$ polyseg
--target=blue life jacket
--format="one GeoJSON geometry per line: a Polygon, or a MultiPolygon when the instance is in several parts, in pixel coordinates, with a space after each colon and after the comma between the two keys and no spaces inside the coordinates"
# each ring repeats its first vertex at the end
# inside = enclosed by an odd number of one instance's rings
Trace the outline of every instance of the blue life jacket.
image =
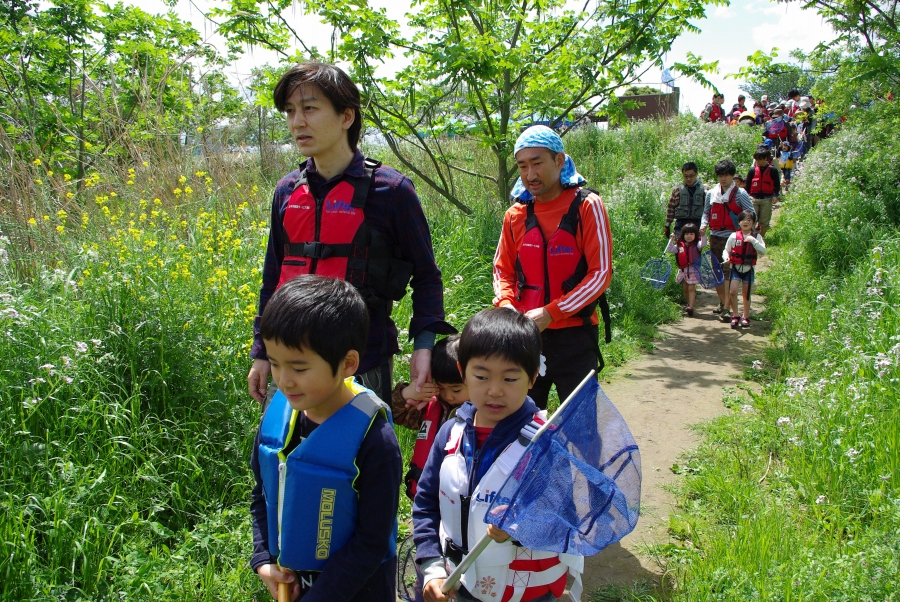
{"type": "MultiPolygon", "coordinates": [[[[391,422],[389,408],[371,391],[353,383],[351,378],[347,384],[357,395],[347,404],[320,425],[286,457],[283,451],[291,440],[300,412],[292,409],[286,397],[279,390],[274,396],[261,423],[259,435],[259,460],[267,511],[269,551],[281,567],[299,571],[321,571],[328,559],[347,544],[356,529],[358,496],[354,484],[359,473],[355,462],[360,446],[376,417],[381,413],[391,422]]],[[[397,523],[395,519],[389,550],[386,560],[396,555],[397,523]]]]}

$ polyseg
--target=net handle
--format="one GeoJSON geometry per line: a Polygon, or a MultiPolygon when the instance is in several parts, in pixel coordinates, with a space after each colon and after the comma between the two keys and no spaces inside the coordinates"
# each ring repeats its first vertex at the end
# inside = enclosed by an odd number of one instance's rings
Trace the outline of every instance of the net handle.
{"type": "MultiPolygon", "coordinates": [[[[485,533],[476,544],[443,583],[441,587],[442,593],[447,594],[455,587],[464,574],[471,566],[480,554],[485,550],[492,540],[489,536],[485,533]]],[[[532,439],[532,442],[536,440],[562,412],[596,373],[596,370],[591,370],[589,373],[553,414],[538,430],[532,439]]]]}

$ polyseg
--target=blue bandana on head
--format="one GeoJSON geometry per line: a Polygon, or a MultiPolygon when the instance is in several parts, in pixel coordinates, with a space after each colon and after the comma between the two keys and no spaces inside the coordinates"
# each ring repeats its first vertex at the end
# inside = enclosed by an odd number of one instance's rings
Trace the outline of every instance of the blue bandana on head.
{"type": "MultiPolygon", "coordinates": [[[[564,152],[563,144],[560,136],[549,127],[541,125],[537,125],[528,128],[517,139],[514,148],[514,154],[525,148],[546,148],[556,153],[564,152]]],[[[560,181],[564,189],[583,185],[587,182],[576,170],[573,160],[567,154],[560,175],[560,181]]],[[[527,191],[520,177],[516,182],[510,194],[511,198],[523,201],[529,201],[533,199],[532,194],[527,191]]]]}

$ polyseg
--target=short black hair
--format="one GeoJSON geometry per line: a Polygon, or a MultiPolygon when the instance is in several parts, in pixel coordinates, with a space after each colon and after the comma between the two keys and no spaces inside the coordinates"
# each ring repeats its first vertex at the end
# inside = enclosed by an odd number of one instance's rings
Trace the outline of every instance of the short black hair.
{"type": "Polygon", "coordinates": [[[686,171],[693,171],[699,174],[698,165],[694,162],[687,162],[682,165],[681,172],[683,173],[686,171]]]}
{"type": "Polygon", "coordinates": [[[768,148],[769,147],[759,146],[754,153],[753,158],[758,160],[759,159],[765,159],[767,160],[771,158],[771,154],[768,148]]]}
{"type": "Polygon", "coordinates": [[[800,92],[795,89],[793,89],[788,92],[788,98],[793,98],[796,96],[800,96],[800,92]]]}
{"type": "Polygon", "coordinates": [[[337,374],[340,363],[351,350],[357,350],[361,355],[365,352],[369,325],[369,316],[366,304],[354,286],[343,280],[313,275],[302,275],[288,281],[277,290],[267,303],[260,320],[260,335],[263,340],[273,340],[285,346],[301,350],[311,350],[320,356],[331,366],[333,374],[337,374]]]}
{"type": "Polygon", "coordinates": [[[474,358],[482,358],[499,357],[521,367],[531,379],[536,377],[540,366],[541,342],[541,334],[536,324],[520,312],[504,308],[494,308],[484,310],[474,315],[465,326],[460,337],[458,355],[461,371],[465,373],[466,365],[474,358]]]}
{"type": "Polygon", "coordinates": [[[358,147],[362,129],[361,96],[358,87],[346,73],[334,65],[313,61],[308,61],[292,67],[283,74],[273,90],[273,99],[276,108],[283,113],[288,99],[297,87],[307,84],[317,85],[339,115],[349,108],[354,110],[355,116],[353,123],[347,131],[349,146],[355,151],[358,147]]]}
{"type": "Polygon", "coordinates": [[[738,216],[738,222],[743,221],[748,218],[755,222],[756,220],[756,215],[754,211],[747,210],[743,210],[738,216]]]}
{"type": "Polygon", "coordinates": [[[463,380],[458,367],[458,361],[459,335],[452,335],[436,341],[432,351],[431,364],[431,371],[432,379],[437,383],[450,385],[455,384],[462,384],[463,380]]]}
{"type": "Polygon", "coordinates": [[[723,159],[716,163],[714,170],[716,176],[723,175],[732,175],[732,176],[736,174],[736,168],[733,162],[727,159],[723,159]]]}

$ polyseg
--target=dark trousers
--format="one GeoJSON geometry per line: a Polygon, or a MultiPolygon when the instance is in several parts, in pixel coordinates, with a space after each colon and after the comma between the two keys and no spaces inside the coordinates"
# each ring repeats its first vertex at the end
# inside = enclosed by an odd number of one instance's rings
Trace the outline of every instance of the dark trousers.
{"type": "Polygon", "coordinates": [[[551,386],[555,384],[557,393],[561,403],[572,392],[591,370],[602,369],[603,361],[599,349],[599,326],[579,326],[559,329],[547,329],[542,332],[542,350],[546,363],[546,371],[544,377],[540,375],[528,394],[540,409],[546,409],[551,386]]]}

